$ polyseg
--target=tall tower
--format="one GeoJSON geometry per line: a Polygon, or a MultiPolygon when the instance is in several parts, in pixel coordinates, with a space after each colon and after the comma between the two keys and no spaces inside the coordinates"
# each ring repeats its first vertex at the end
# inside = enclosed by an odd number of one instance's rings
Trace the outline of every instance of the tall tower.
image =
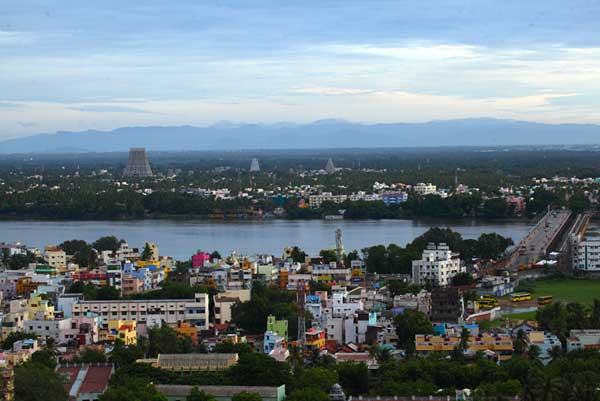
{"type": "Polygon", "coordinates": [[[298,325],[297,340],[301,347],[304,347],[306,340],[306,327],[305,314],[306,292],[306,284],[304,280],[299,280],[297,284],[297,303],[299,308],[298,315],[298,325]]]}
{"type": "Polygon", "coordinates": [[[342,263],[343,259],[344,250],[342,242],[342,233],[341,229],[337,228],[335,232],[336,246],[336,254],[338,263],[342,263]]]}
{"type": "Polygon", "coordinates": [[[123,174],[124,177],[150,177],[153,175],[146,153],[144,148],[130,148],[129,156],[127,164],[123,174]]]}
{"type": "Polygon", "coordinates": [[[326,170],[327,174],[331,174],[335,173],[336,170],[333,162],[331,158],[329,158],[327,163],[325,167],[325,172],[326,170]]]}
{"type": "Polygon", "coordinates": [[[260,170],[260,168],[259,163],[257,158],[253,158],[250,165],[250,172],[259,172],[260,170]]]}

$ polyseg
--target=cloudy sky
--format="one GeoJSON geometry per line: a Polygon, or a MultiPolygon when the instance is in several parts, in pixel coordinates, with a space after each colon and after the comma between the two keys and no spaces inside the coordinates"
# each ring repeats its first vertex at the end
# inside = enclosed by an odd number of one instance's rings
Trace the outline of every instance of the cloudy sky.
{"type": "Polygon", "coordinates": [[[121,126],[142,125],[206,125],[223,120],[246,122],[310,121],[326,118],[339,118],[364,122],[409,122],[472,117],[497,117],[554,123],[569,122],[600,123],[600,0],[463,0],[429,1],[230,0],[124,1],[68,0],[0,0],[0,139],[61,130],[110,129],[121,126]]]}

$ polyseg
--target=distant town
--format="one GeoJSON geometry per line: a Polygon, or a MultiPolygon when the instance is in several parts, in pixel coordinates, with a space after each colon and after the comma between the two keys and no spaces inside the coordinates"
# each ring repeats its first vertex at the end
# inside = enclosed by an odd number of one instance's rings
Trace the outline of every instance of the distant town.
{"type": "Polygon", "coordinates": [[[212,154],[200,167],[193,155],[177,158],[177,153],[158,156],[155,168],[144,148],[133,148],[123,168],[92,154],[89,161],[83,155],[66,163],[51,158],[8,159],[0,163],[0,219],[124,220],[128,219],[189,217],[214,220],[267,219],[393,219],[438,218],[531,219],[544,213],[550,204],[581,211],[597,204],[600,187],[600,169],[595,152],[575,151],[551,150],[543,157],[531,150],[466,151],[462,153],[442,152],[433,160],[424,152],[407,153],[406,160],[398,160],[393,152],[362,155],[362,160],[350,152],[338,154],[339,162],[322,151],[315,152],[322,160],[306,156],[286,162],[275,162],[265,155],[267,167],[263,168],[260,158],[247,159],[247,165],[229,155],[212,154]],[[501,158],[496,169],[480,167],[491,158],[501,158]],[[569,167],[572,161],[568,156],[582,159],[581,167],[569,167]]]}

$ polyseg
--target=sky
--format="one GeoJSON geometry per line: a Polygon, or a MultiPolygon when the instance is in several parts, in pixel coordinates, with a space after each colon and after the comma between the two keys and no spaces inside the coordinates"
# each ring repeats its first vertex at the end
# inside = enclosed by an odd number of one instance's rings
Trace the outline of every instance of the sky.
{"type": "Polygon", "coordinates": [[[487,117],[556,123],[600,123],[600,0],[434,0],[422,1],[238,0],[117,1],[75,0],[0,0],[0,139],[66,130],[109,129],[125,126],[164,125],[208,125],[221,121],[264,123],[303,122],[332,118],[368,123],[387,122],[414,122],[449,119],[487,117]]]}

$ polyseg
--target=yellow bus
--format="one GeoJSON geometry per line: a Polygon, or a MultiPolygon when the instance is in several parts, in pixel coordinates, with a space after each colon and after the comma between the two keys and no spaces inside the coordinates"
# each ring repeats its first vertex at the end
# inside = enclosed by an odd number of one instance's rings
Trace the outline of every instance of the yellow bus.
{"type": "Polygon", "coordinates": [[[517,302],[528,301],[532,299],[530,293],[515,293],[511,294],[511,301],[513,302],[517,302]]]}
{"type": "Polygon", "coordinates": [[[553,302],[553,296],[551,295],[544,295],[546,296],[541,296],[537,298],[537,303],[540,305],[544,305],[549,304],[553,302]]]}
{"type": "Polygon", "coordinates": [[[498,306],[498,302],[496,299],[492,298],[483,298],[478,301],[480,307],[486,309],[490,309],[495,307],[498,306]]]}

